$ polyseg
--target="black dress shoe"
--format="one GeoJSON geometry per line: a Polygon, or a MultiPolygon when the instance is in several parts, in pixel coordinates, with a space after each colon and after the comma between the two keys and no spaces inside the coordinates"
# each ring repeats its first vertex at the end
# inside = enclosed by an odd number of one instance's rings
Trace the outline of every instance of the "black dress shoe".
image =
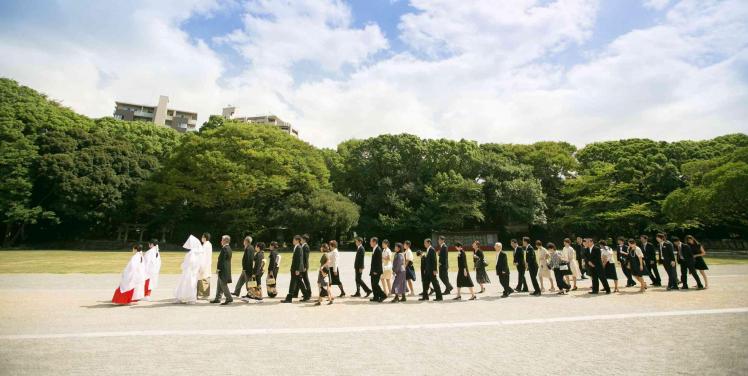
{"type": "Polygon", "coordinates": [[[351,296],[353,297],[361,297],[360,293],[356,293],[351,296]]]}
{"type": "Polygon", "coordinates": [[[281,300],[281,303],[292,303],[292,301],[287,299],[283,299],[285,300],[281,300]]]}
{"type": "Polygon", "coordinates": [[[239,297],[239,294],[237,293],[232,293],[233,296],[238,297],[239,297]]]}
{"type": "Polygon", "coordinates": [[[227,305],[232,303],[234,301],[232,300],[229,300],[225,301],[219,305],[227,305]]]}
{"type": "Polygon", "coordinates": [[[457,296],[452,299],[453,300],[461,300],[461,296],[457,296]]]}
{"type": "Polygon", "coordinates": [[[372,292],[370,291],[366,293],[364,297],[364,298],[368,298],[372,292]]]}
{"type": "Polygon", "coordinates": [[[450,290],[446,290],[443,294],[443,295],[447,295],[451,294],[452,289],[448,289],[450,290]]]}
{"type": "Polygon", "coordinates": [[[426,297],[422,297],[417,300],[421,301],[426,301],[430,300],[426,297]]]}
{"type": "Polygon", "coordinates": [[[591,291],[589,292],[587,293],[589,294],[598,294],[598,292],[591,291]]]}
{"type": "Polygon", "coordinates": [[[530,291],[526,288],[524,289],[522,289],[521,292],[528,292],[530,291]]]}
{"type": "Polygon", "coordinates": [[[505,298],[509,296],[509,295],[508,293],[504,293],[499,297],[504,298],[505,298]]]}
{"type": "Polygon", "coordinates": [[[474,294],[472,297],[467,300],[472,301],[477,300],[477,298],[474,294]]]}
{"type": "Polygon", "coordinates": [[[208,303],[217,304],[215,303],[220,303],[220,300],[212,300],[208,303]]]}
{"type": "Polygon", "coordinates": [[[443,301],[443,298],[435,298],[434,301],[443,301]]]}
{"type": "Polygon", "coordinates": [[[377,298],[371,298],[370,301],[373,302],[377,302],[380,300],[377,298]]]}
{"type": "Polygon", "coordinates": [[[347,295],[345,293],[341,293],[339,296],[339,298],[345,297],[347,295]]]}

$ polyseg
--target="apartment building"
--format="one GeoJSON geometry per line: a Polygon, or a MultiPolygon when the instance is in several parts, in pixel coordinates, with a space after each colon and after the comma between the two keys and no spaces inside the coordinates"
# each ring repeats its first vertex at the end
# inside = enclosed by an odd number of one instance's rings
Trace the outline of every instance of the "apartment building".
{"type": "Polygon", "coordinates": [[[233,116],[237,108],[229,106],[222,109],[222,116],[227,119],[230,119],[235,121],[253,124],[259,124],[275,126],[279,129],[296,137],[298,137],[298,130],[294,128],[290,123],[282,120],[275,115],[270,115],[246,117],[233,117],[233,116]]]}
{"type": "Polygon", "coordinates": [[[159,98],[158,104],[154,106],[115,101],[114,118],[127,121],[141,121],[152,122],[158,125],[166,126],[181,132],[196,131],[198,113],[173,109],[168,108],[169,97],[161,95],[159,98]]]}

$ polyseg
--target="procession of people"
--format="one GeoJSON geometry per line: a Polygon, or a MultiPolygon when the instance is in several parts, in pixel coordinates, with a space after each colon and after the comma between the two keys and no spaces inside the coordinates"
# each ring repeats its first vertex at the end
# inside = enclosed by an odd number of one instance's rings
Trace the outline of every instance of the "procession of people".
{"type": "MultiPolygon", "coordinates": [[[[534,297],[549,292],[565,295],[578,289],[577,281],[591,278],[590,294],[621,292],[621,288],[637,287],[642,294],[650,287],[661,287],[660,266],[668,278],[666,290],[689,289],[688,276],[692,277],[698,289],[708,288],[704,247],[690,234],[682,241],[677,236],[668,240],[664,233],[657,233],[656,244],[650,244],[648,235],[641,235],[638,242],[633,238],[617,237],[615,247],[609,247],[605,240],[577,237],[575,242],[566,237],[561,245],[523,237],[520,242],[515,239],[510,241],[514,265],[518,274],[515,288],[510,287],[509,260],[502,243],[498,242],[493,245],[496,254],[494,262],[502,299],[516,293],[528,293],[534,297]],[[618,267],[625,282],[618,283],[618,267]],[[533,287],[529,291],[526,274],[533,287]]],[[[363,238],[354,239],[356,250],[354,266],[356,289],[353,298],[369,298],[373,302],[403,302],[416,294],[413,283],[416,279],[415,260],[410,241],[396,242],[391,250],[388,239],[370,238],[369,285],[363,279],[366,251],[363,238]]],[[[276,281],[281,261],[278,242],[253,244],[251,235],[243,239],[244,251],[239,276],[233,292],[227,287],[232,281],[230,235],[223,235],[215,272],[217,276],[215,294],[210,303],[231,304],[237,296],[244,302],[263,301],[263,275],[268,297],[277,297],[276,281]]],[[[148,299],[158,286],[161,261],[158,240],[149,241],[147,252],[143,253],[140,244],[132,246],[132,255],[122,274],[120,283],[112,299],[112,303],[124,305],[148,299]]],[[[211,234],[203,233],[200,240],[191,234],[182,247],[188,250],[181,265],[181,274],[174,292],[175,303],[195,304],[198,299],[209,299],[212,258],[211,234]]],[[[431,239],[424,239],[424,251],[418,250],[415,255],[420,259],[422,286],[419,300],[426,301],[433,295],[437,302],[454,291],[449,274],[449,246],[444,235],[437,238],[438,252],[431,239]]],[[[486,270],[489,265],[479,241],[475,240],[468,246],[472,254],[474,277],[469,268],[466,246],[456,241],[452,246],[457,254],[456,293],[452,300],[463,300],[463,288],[471,295],[465,300],[478,300],[477,294],[485,293],[490,280],[486,270]]],[[[340,256],[336,239],[319,245],[320,258],[316,284],[317,299],[315,305],[335,303],[334,286],[339,290],[338,298],[347,296],[340,275],[340,256]]],[[[293,236],[289,287],[282,303],[290,303],[301,294],[301,303],[312,300],[313,289],[309,279],[310,237],[306,234],[293,236]]]]}

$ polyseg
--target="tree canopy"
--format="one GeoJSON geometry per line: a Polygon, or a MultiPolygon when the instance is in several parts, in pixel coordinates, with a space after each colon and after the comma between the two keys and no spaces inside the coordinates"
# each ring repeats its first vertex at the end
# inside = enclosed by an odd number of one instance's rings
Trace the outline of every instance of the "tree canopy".
{"type": "Polygon", "coordinates": [[[635,139],[589,143],[580,149],[566,142],[538,142],[530,145],[474,142],[467,140],[423,139],[409,133],[343,141],[334,149],[321,149],[267,125],[238,123],[213,115],[198,132],[184,134],[150,123],[87,118],[12,80],[0,79],[0,219],[4,226],[3,243],[112,237],[124,223],[143,223],[148,233],[178,235],[203,231],[264,236],[275,231],[306,232],[323,239],[354,234],[401,239],[427,237],[434,231],[482,230],[504,233],[520,225],[535,233],[563,236],[574,234],[610,236],[660,230],[699,231],[732,236],[746,236],[748,225],[748,135],[732,134],[708,140],[667,142],[635,139]]]}

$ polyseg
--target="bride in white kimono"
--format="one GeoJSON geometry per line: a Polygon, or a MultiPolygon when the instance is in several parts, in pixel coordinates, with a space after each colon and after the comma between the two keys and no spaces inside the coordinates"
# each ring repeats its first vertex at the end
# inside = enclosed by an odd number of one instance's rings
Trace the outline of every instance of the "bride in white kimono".
{"type": "Polygon", "coordinates": [[[200,241],[195,236],[191,235],[182,247],[189,249],[181,266],[182,273],[175,291],[175,298],[177,303],[183,303],[194,304],[197,300],[197,286],[198,274],[203,258],[203,247],[200,241]]]}

